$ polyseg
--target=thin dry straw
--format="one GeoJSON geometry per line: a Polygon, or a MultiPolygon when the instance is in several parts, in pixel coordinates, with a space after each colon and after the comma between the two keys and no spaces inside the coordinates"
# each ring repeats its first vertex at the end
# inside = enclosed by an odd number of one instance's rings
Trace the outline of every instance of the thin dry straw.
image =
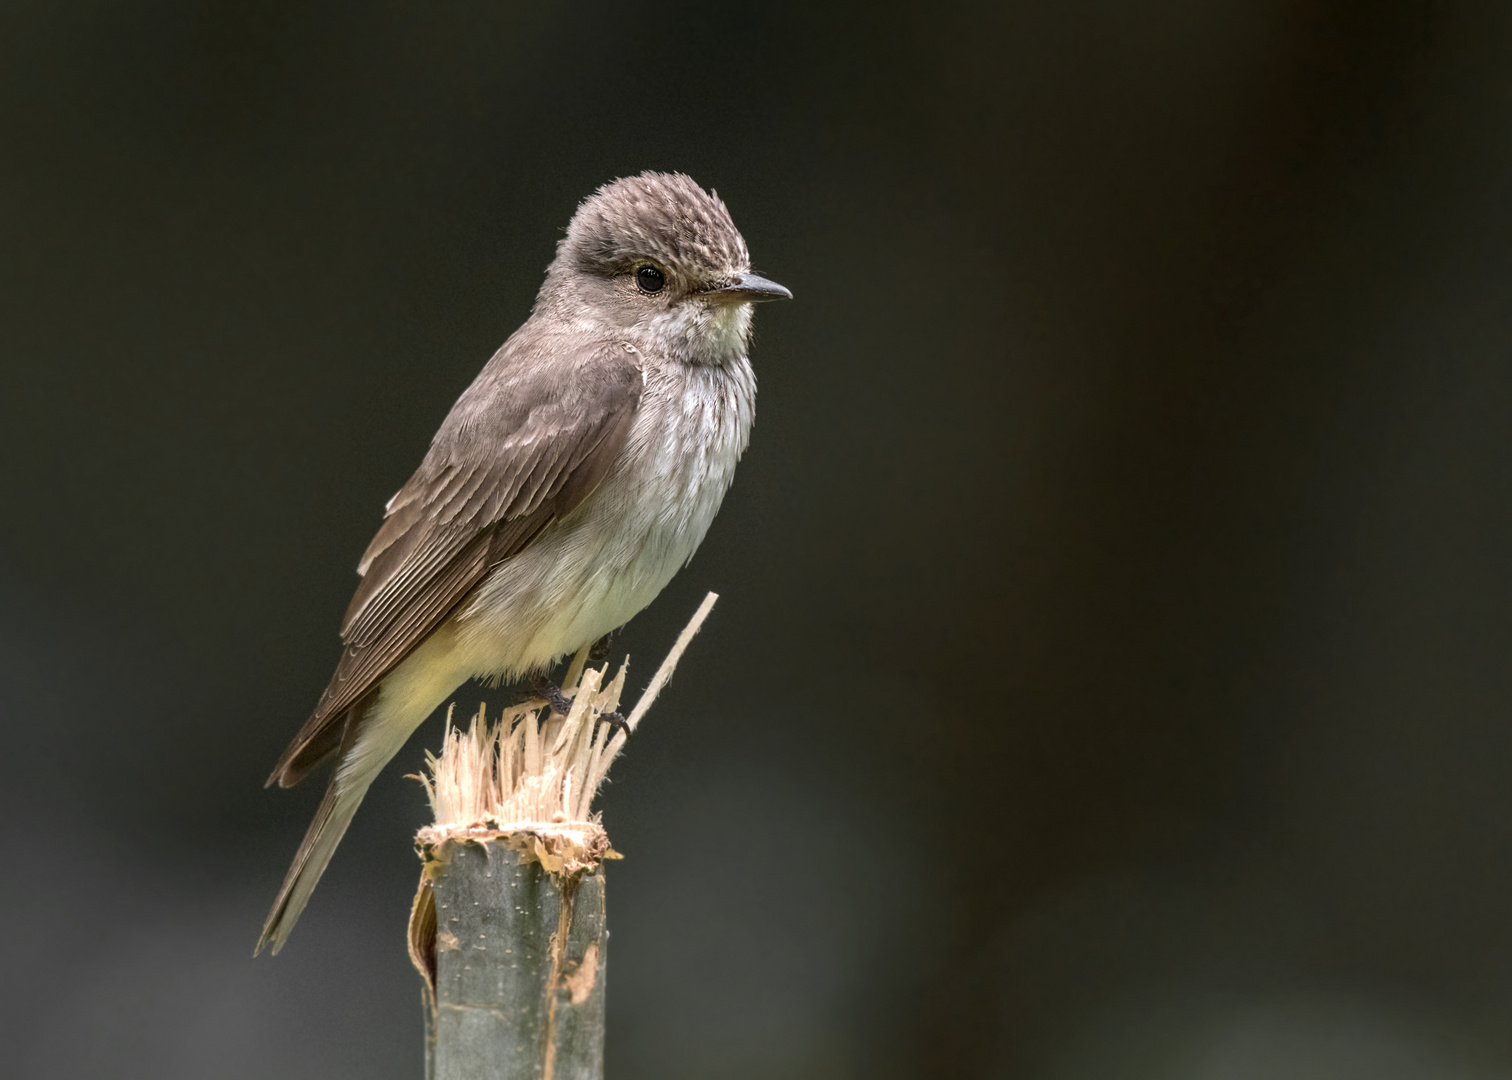
{"type": "Polygon", "coordinates": [[[628,727],[633,731],[664,687],[670,680],[679,660],[711,611],[718,598],[716,593],[710,591],[678,638],[672,649],[659,668],[627,720],[628,727]]]}

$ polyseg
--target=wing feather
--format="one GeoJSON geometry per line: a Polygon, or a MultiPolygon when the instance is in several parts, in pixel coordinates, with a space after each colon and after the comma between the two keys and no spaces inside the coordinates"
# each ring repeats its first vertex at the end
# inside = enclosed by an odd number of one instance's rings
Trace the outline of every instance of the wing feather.
{"type": "Polygon", "coordinates": [[[636,356],[618,344],[579,350],[569,358],[543,353],[563,340],[516,344],[513,338],[485,369],[449,414],[420,469],[388,504],[385,521],[358,565],[362,578],[342,623],[342,657],[314,712],[282,756],[269,781],[290,787],[340,744],[341,718],[375,689],[385,675],[439,625],[498,564],[525,549],[552,521],[571,513],[602,480],[627,441],[644,384],[636,356]]]}

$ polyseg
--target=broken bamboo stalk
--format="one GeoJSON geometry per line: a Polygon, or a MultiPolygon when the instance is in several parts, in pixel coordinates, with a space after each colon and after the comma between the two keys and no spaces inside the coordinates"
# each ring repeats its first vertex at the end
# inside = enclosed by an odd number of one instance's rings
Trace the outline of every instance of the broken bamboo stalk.
{"type": "MultiPolygon", "coordinates": [[[[592,801],[627,737],[597,718],[618,708],[629,658],[609,680],[607,667],[589,667],[586,648],[574,659],[562,689],[574,702],[565,718],[536,701],[507,709],[491,724],[482,706],[465,732],[448,723],[440,756],[428,755],[427,790],[436,820],[416,836],[424,866],[410,921],[410,954],[425,983],[426,1080],[601,1080],[603,1069],[607,936],[602,862],[616,857],[592,801]]],[[[639,725],[718,597],[708,593],[626,720],[631,732],[639,725]]]]}

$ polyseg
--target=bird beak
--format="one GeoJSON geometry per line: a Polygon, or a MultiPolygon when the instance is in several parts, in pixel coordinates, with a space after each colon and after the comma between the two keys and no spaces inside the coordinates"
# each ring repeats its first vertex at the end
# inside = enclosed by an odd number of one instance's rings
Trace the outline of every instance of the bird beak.
{"type": "Polygon", "coordinates": [[[793,295],[788,289],[770,280],[753,273],[744,273],[731,284],[710,291],[709,295],[721,302],[735,303],[793,299],[793,295]]]}

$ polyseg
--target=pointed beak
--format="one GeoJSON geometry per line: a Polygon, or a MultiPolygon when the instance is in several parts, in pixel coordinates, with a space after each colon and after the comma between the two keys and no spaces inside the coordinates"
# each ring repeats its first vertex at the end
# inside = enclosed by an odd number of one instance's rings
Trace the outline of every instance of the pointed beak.
{"type": "Polygon", "coordinates": [[[793,295],[788,289],[777,283],[753,273],[745,273],[729,285],[710,291],[709,295],[722,302],[737,303],[792,299],[793,295]]]}

